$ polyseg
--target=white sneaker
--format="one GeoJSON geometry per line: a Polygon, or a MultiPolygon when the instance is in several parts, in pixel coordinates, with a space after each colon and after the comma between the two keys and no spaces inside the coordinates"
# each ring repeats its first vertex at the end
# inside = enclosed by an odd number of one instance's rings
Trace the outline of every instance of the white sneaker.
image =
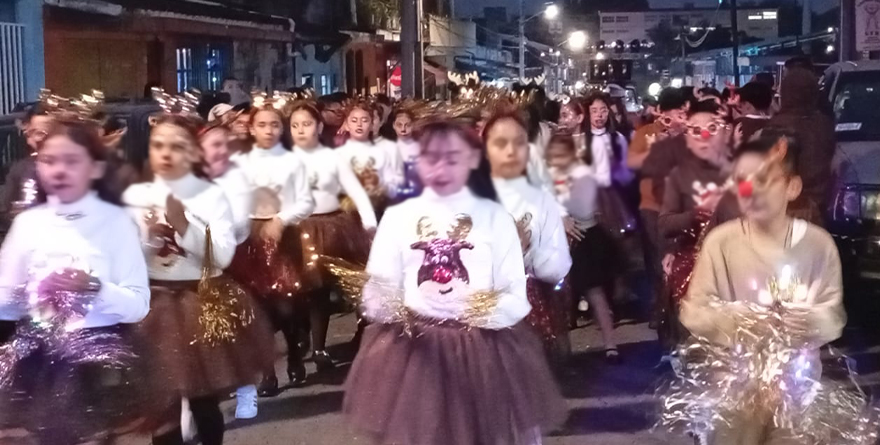
{"type": "Polygon", "coordinates": [[[589,303],[585,300],[580,300],[577,307],[578,311],[583,312],[587,312],[589,309],[589,303]]]}
{"type": "Polygon", "coordinates": [[[235,419],[252,419],[256,417],[258,413],[258,408],[257,401],[258,397],[257,390],[255,385],[243,386],[236,391],[237,405],[235,415],[235,419]]]}

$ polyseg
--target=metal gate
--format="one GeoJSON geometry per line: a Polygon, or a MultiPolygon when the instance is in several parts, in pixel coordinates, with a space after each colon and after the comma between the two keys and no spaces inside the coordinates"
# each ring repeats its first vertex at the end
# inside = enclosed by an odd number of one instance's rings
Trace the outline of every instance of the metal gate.
{"type": "Polygon", "coordinates": [[[0,23],[0,114],[10,113],[17,104],[25,100],[24,91],[24,84],[23,25],[7,23],[0,23]]]}

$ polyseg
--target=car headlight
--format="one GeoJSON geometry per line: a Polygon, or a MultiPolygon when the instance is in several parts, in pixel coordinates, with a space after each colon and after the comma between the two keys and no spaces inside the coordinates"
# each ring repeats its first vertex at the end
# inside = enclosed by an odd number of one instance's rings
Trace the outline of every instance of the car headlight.
{"type": "Polygon", "coordinates": [[[869,191],[863,190],[861,193],[860,205],[861,209],[861,218],[868,219],[876,220],[880,219],[880,191],[869,191]]]}

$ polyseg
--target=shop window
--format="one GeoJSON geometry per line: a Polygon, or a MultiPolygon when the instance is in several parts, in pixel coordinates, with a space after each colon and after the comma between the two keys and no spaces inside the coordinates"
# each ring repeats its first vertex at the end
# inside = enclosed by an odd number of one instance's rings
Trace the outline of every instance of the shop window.
{"type": "Polygon", "coordinates": [[[178,92],[183,92],[193,87],[194,87],[194,71],[193,64],[192,49],[184,47],[176,49],[177,86],[178,92]]]}
{"type": "Polygon", "coordinates": [[[305,88],[314,88],[314,75],[312,74],[305,74],[301,76],[301,86],[305,88]]]}
{"type": "Polygon", "coordinates": [[[330,80],[331,80],[329,75],[324,74],[320,76],[320,95],[327,95],[331,93],[332,87],[330,80]]]}
{"type": "Polygon", "coordinates": [[[206,59],[207,73],[207,90],[216,91],[221,89],[223,78],[223,59],[221,50],[219,48],[208,46],[206,59]]]}

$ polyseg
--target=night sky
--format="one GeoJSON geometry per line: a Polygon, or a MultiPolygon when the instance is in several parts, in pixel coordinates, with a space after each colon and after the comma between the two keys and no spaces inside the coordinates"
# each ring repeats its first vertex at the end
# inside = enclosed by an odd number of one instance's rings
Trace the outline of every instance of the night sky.
{"type": "MultiPolygon", "coordinates": [[[[478,17],[482,15],[482,8],[492,6],[507,6],[509,14],[514,15],[518,14],[519,0],[452,0],[455,2],[456,14],[460,17],[478,17]]],[[[681,7],[683,3],[692,3],[699,7],[713,7],[717,4],[715,0],[648,0],[653,8],[670,8],[681,7]]],[[[837,0],[812,0],[814,11],[821,12],[837,4],[837,0]]],[[[526,9],[529,14],[534,13],[540,9],[547,0],[525,0],[526,9]]]]}

